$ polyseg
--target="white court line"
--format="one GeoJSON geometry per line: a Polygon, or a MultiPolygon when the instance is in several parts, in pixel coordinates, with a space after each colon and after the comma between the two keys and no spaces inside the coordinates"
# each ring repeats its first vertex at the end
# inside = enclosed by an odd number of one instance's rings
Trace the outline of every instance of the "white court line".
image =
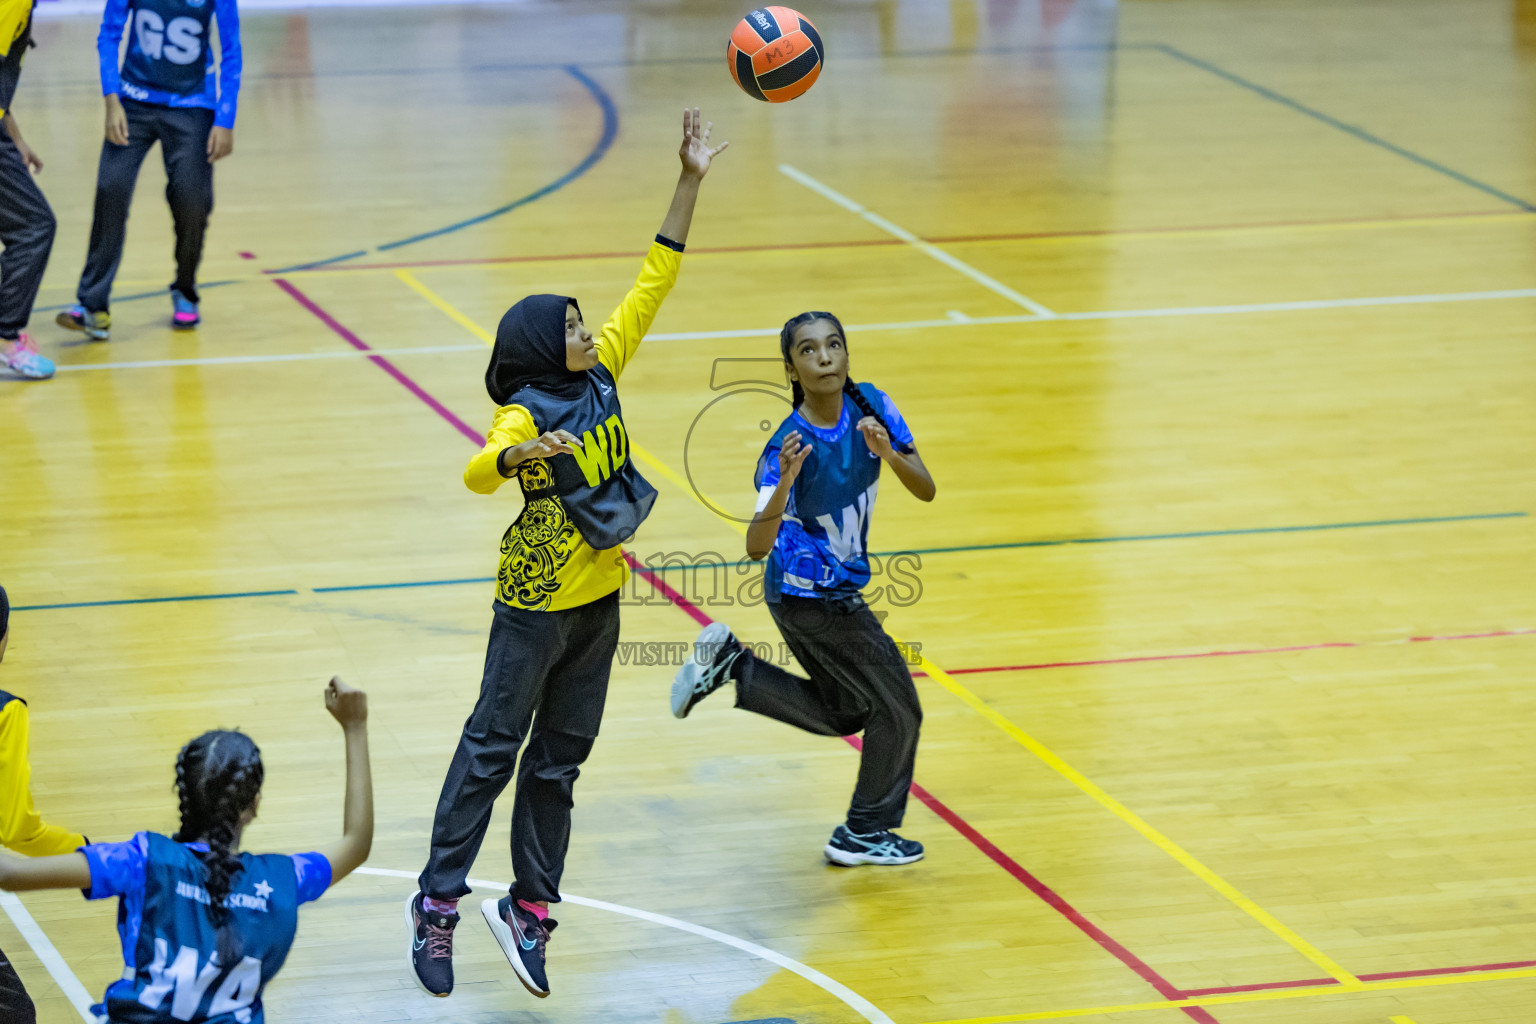
{"type": "Polygon", "coordinates": [[[1048,308],[994,279],[939,248],[875,213],[790,165],[781,163],[779,170],[792,179],[923,252],[927,255],[961,273],[999,295],[1029,310],[1040,318],[1053,318],[1056,314],[1048,308]]]}
{"type": "MultiPolygon", "coordinates": [[[[675,918],[617,904],[577,896],[561,892],[562,901],[610,912],[669,927],[710,939],[743,951],[794,973],[839,999],[872,1024],[894,1024],[890,1017],[860,995],[828,976],[795,960],[766,947],[722,932],[675,918]]],[[[418,873],[378,868],[360,867],[354,873],[417,880],[418,873]]],[[[473,886],[506,892],[507,883],[468,878],[467,883],[473,886]]]]}
{"type": "MultiPolygon", "coordinates": [[[[1225,315],[1488,301],[1536,297],[1536,288],[1489,291],[1409,295],[1208,306],[1058,313],[1049,318],[1023,314],[957,319],[951,317],[897,322],[846,325],[850,331],[868,332],[1036,323],[1052,321],[1082,321],[1225,315]]],[[[352,349],[321,352],[135,361],[57,366],[58,372],[208,365],[305,361],[309,360],[455,352],[485,352],[485,346],[479,343],[361,351],[352,349]]],[[[652,333],[646,336],[646,342],[666,341],[719,340],[779,337],[779,327],[714,331],[652,333]]]]}
{"type": "Polygon", "coordinates": [[[10,892],[0,891],[0,905],[64,994],[86,1022],[93,1024],[98,1020],[89,1010],[95,1002],[17,896],[10,892]]]}

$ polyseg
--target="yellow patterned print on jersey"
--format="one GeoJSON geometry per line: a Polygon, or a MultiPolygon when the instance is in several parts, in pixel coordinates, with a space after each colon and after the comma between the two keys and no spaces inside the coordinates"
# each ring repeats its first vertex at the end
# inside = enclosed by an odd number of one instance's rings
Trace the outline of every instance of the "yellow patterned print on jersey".
{"type": "MultiPolygon", "coordinates": [[[[557,497],[534,498],[503,536],[496,598],[511,607],[555,612],[589,603],[622,588],[630,575],[620,546],[596,551],[580,536],[557,497]]],[[[652,245],[636,282],[595,340],[600,360],[617,381],[635,355],[662,302],[675,283],[682,254],[660,243],[652,245]]],[[[493,494],[506,480],[497,467],[502,450],[535,439],[541,433],[527,409],[513,404],[497,409],[483,449],[471,459],[464,473],[465,486],[479,494],[493,494]]],[[[522,468],[523,490],[536,491],[553,483],[545,460],[533,459],[522,468]]]]}
{"type": "MultiPolygon", "coordinates": [[[[532,610],[548,610],[561,585],[561,573],[583,542],[559,498],[552,496],[528,500],[523,511],[507,530],[501,542],[501,556],[498,574],[498,599],[510,606],[532,610]]],[[[550,487],[553,481],[545,460],[537,459],[524,464],[519,475],[524,492],[550,487]]]]}

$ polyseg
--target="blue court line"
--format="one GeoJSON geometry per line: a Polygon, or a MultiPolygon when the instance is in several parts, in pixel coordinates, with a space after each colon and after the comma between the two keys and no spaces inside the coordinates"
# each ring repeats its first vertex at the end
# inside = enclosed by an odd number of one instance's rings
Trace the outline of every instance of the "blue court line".
{"type": "Polygon", "coordinates": [[[1536,205],[1386,140],[1357,126],[1346,123],[1325,113],[1166,44],[1155,44],[1154,48],[1175,59],[1207,72],[1371,144],[1386,150],[1460,183],[1476,189],[1526,211],[1536,212],[1536,205]]]}
{"type": "Polygon", "coordinates": [[[496,576],[459,578],[408,582],[312,588],[314,593],[333,593],[435,586],[495,582],[496,576]]]}
{"type": "Polygon", "coordinates": [[[149,598],[76,602],[40,605],[13,606],[11,611],[31,611],[161,603],[218,600],[242,598],[297,595],[299,591],[290,589],[268,591],[191,595],[149,598]]]}
{"type": "MultiPolygon", "coordinates": [[[[938,554],[1124,542],[1321,531],[1348,529],[1526,517],[1526,512],[1505,513],[1348,522],[1338,523],[1138,535],[1121,535],[1105,537],[1073,538],[928,548],[914,548],[870,553],[880,558],[904,554],[938,554]]],[[[706,562],[655,567],[645,566],[649,571],[658,573],[701,568],[732,568],[756,563],[742,560],[733,562],[706,562]]]]}
{"type": "MultiPolygon", "coordinates": [[[[609,94],[593,79],[574,64],[555,65],[575,79],[587,89],[602,111],[603,121],[601,136],[594,147],[579,164],[556,180],[512,202],[480,215],[440,228],[377,246],[374,251],[384,252],[464,229],[498,217],[542,198],[566,186],[589,171],[608,151],[617,135],[619,121],[617,107],[609,94]]],[[[367,249],[318,261],[311,261],[268,272],[274,275],[309,269],[350,260],[367,254],[367,249]]]]}
{"type": "MultiPolygon", "coordinates": [[[[1517,512],[1365,521],[1270,527],[1027,541],[872,552],[877,558],[905,554],[940,554],[1090,544],[1305,532],[1519,518],[1527,517],[1528,512],[1517,512]]],[[[26,611],[272,596],[297,595],[299,590],[284,590],[99,601],[13,607],[12,611],[26,611]]],[[[492,583],[496,577],[474,577],[311,588],[317,594],[492,583]]],[[[654,567],[642,566],[649,572],[659,573],[712,568],[731,568],[756,564],[747,559],[734,562],[701,562],[654,567]]]]}
{"type": "MultiPolygon", "coordinates": [[[[169,286],[163,289],[130,295],[112,297],[111,302],[116,303],[155,298],[169,298],[169,286]]],[[[241,283],[245,279],[230,279],[197,284],[199,291],[210,288],[241,283]]],[[[34,312],[44,312],[64,310],[76,304],[72,302],[60,305],[34,307],[34,312]]]]}
{"type": "Polygon", "coordinates": [[[567,65],[562,68],[585,87],[599,105],[603,115],[603,127],[601,136],[595,147],[576,167],[549,184],[510,203],[481,215],[435,230],[378,246],[377,251],[387,251],[463,229],[494,218],[535,201],[565,186],[583,175],[605,155],[615,138],[618,130],[618,112],[613,100],[599,84],[575,65],[567,65]]]}

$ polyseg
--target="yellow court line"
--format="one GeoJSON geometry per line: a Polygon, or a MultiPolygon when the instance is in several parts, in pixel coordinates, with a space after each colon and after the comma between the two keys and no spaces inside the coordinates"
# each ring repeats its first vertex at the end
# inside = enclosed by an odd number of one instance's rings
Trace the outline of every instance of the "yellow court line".
{"type": "Polygon", "coordinates": [[[395,276],[401,281],[458,324],[489,346],[494,344],[494,337],[488,332],[422,283],[406,270],[395,270],[395,276]]]}
{"type": "MultiPolygon", "coordinates": [[[[1204,1007],[1297,998],[1304,998],[1349,992],[1370,992],[1421,987],[1462,984],[1487,981],[1536,977],[1536,969],[1522,969],[1514,971],[1387,980],[1376,982],[1360,982],[1356,988],[1346,989],[1336,986],[1270,990],[1209,996],[1179,1000],[1070,1009],[932,1022],[930,1024],[1013,1024],[1017,1022],[1096,1016],[1144,1011],[1204,1007]]],[[[1392,1018],[1396,1022],[1408,1018],[1392,1018]]]]}
{"type": "MultiPolygon", "coordinates": [[[[1358,988],[1362,981],[1268,913],[1184,849],[1135,814],[1045,746],[964,687],[926,657],[921,657],[920,665],[930,677],[1053,769],[1141,834],[1288,945],[1348,989],[1358,988]]],[[[716,513],[676,472],[631,439],[631,451],[736,531],[745,534],[745,526],[716,513]]],[[[449,317],[484,339],[489,335],[421,282],[400,272],[401,279],[449,317]]],[[[901,645],[901,638],[892,633],[892,639],[901,645]]]]}
{"type": "Polygon", "coordinates": [[[1406,1016],[1394,1016],[1389,1018],[1390,1024],[1416,1024],[1413,1020],[1406,1016]]]}

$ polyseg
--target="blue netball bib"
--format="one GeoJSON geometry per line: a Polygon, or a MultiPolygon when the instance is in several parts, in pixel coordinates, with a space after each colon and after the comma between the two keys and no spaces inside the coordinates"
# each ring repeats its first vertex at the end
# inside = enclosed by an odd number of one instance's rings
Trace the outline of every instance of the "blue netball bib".
{"type": "Polygon", "coordinates": [[[103,1003],[95,1009],[116,1024],[172,1024],[177,1021],[216,1024],[263,1024],[262,995],[265,985],[280,971],[294,938],[299,903],[318,897],[331,880],[329,866],[318,853],[295,856],[239,854],[243,867],[224,902],[239,943],[239,958],[224,964],[218,958],[218,929],[211,916],[203,865],[193,848],[156,833],[143,832],[127,842],[83,847],[93,875],[89,898],[120,897],[118,923],[126,966],[123,977],[108,987],[103,1003]]]}
{"type": "MultiPolygon", "coordinates": [[[[828,430],[813,426],[796,411],[779,426],[760,457],[754,481],[759,490],[759,509],[780,479],[778,457],[785,436],[795,430],[812,449],[794,483],[775,543],[765,566],[765,599],[776,604],[782,594],[806,597],[831,597],[858,593],[871,579],[866,542],[882,462],[854,427],[861,413],[846,395],[838,425],[828,430]]],[[[914,437],[889,397],[867,382],[858,386],[873,408],[880,410],[894,442],[911,446],[914,437]]]]}
{"type": "Polygon", "coordinates": [[[129,43],[121,74],[124,95],[138,100],[147,97],[134,95],[134,89],[185,95],[203,92],[210,61],[210,23],[213,12],[214,0],[134,0],[127,11],[129,43]]]}

